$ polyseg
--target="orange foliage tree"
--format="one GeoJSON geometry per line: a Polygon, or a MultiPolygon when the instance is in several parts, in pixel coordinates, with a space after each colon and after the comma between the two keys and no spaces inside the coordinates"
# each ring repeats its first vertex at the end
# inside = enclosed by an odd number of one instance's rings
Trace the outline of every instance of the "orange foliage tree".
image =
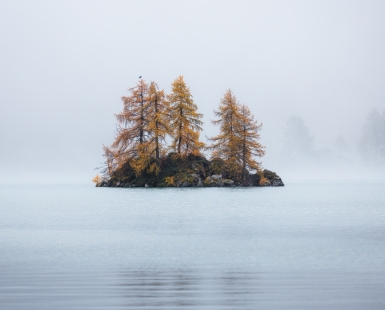
{"type": "Polygon", "coordinates": [[[202,129],[201,125],[204,123],[200,120],[203,115],[197,112],[197,106],[193,101],[191,93],[184,80],[183,76],[179,76],[172,84],[172,93],[167,97],[170,105],[171,127],[170,125],[172,141],[171,148],[180,156],[186,156],[189,154],[193,154],[197,155],[200,154],[200,150],[204,147],[204,143],[199,141],[199,133],[202,129]]]}
{"type": "Polygon", "coordinates": [[[148,111],[149,109],[147,101],[148,91],[148,86],[144,80],[140,80],[135,88],[128,89],[131,93],[130,96],[124,96],[122,99],[124,106],[122,112],[116,115],[119,125],[116,138],[112,145],[118,152],[118,156],[122,156],[130,158],[137,158],[142,149],[143,144],[147,139],[146,127],[148,123],[148,111]]]}
{"type": "Polygon", "coordinates": [[[218,119],[212,121],[213,125],[220,125],[220,134],[209,139],[213,143],[207,147],[212,151],[212,158],[220,158],[224,160],[228,166],[230,170],[234,172],[238,170],[239,166],[238,159],[238,153],[240,140],[237,133],[238,121],[240,118],[239,109],[239,105],[236,98],[230,90],[227,90],[221,100],[218,110],[214,111],[215,115],[218,119]]]}
{"type": "Polygon", "coordinates": [[[149,136],[148,130],[149,118],[149,108],[148,97],[149,87],[144,80],[141,79],[135,87],[129,89],[131,95],[122,97],[123,105],[123,111],[116,115],[119,125],[116,138],[112,145],[118,165],[128,161],[137,174],[140,174],[147,162],[145,158],[147,143],[149,136]]]}
{"type": "Polygon", "coordinates": [[[165,141],[166,137],[170,132],[170,114],[169,104],[165,97],[164,90],[159,90],[158,86],[155,82],[151,82],[149,89],[147,103],[148,101],[148,124],[146,130],[148,133],[148,139],[146,142],[146,154],[143,155],[147,157],[149,168],[149,172],[154,172],[158,174],[160,170],[160,157],[165,148],[165,141]],[[155,162],[151,162],[151,158],[155,158],[155,162]]]}
{"type": "Polygon", "coordinates": [[[119,125],[116,138],[112,145],[116,160],[119,165],[128,161],[130,165],[135,171],[137,175],[141,174],[146,168],[150,172],[160,173],[160,157],[161,153],[165,148],[164,144],[166,136],[170,132],[169,119],[169,106],[163,90],[159,90],[158,86],[154,81],[147,85],[144,80],[140,80],[136,87],[129,89],[130,95],[122,98],[124,106],[122,112],[116,115],[119,125]]]}
{"type": "Polygon", "coordinates": [[[247,169],[260,171],[260,163],[254,160],[254,156],[261,157],[265,154],[265,147],[257,141],[261,138],[258,132],[262,129],[262,124],[258,125],[257,121],[254,118],[249,109],[246,105],[240,105],[240,116],[237,127],[240,140],[240,145],[239,158],[242,165],[242,175],[245,177],[247,173],[247,169]]]}
{"type": "Polygon", "coordinates": [[[257,123],[247,106],[239,104],[234,94],[228,89],[221,100],[218,110],[213,112],[219,118],[211,122],[220,126],[220,134],[209,139],[213,143],[207,147],[212,151],[212,157],[223,159],[232,173],[241,173],[243,177],[246,177],[247,169],[260,171],[260,164],[254,160],[255,155],[260,157],[265,154],[264,148],[258,141],[260,137],[258,133],[262,126],[257,123]]]}
{"type": "MultiPolygon", "coordinates": [[[[163,90],[159,90],[158,86],[154,81],[147,85],[144,80],[140,80],[135,87],[131,88],[129,96],[122,97],[123,105],[123,111],[116,115],[119,124],[116,137],[111,147],[103,147],[106,160],[105,175],[111,177],[114,171],[128,162],[138,176],[145,170],[150,173],[159,174],[161,167],[161,157],[165,152],[167,148],[165,141],[168,134],[172,139],[170,148],[180,156],[185,157],[191,154],[200,155],[205,146],[199,139],[202,123],[202,114],[198,113],[198,108],[194,102],[189,88],[185,82],[183,76],[179,76],[172,84],[172,93],[166,96],[163,90]]],[[[211,122],[220,126],[220,134],[210,139],[212,144],[206,148],[212,150],[212,156],[223,159],[230,170],[245,177],[248,169],[260,171],[260,164],[253,158],[264,156],[264,148],[259,142],[259,131],[263,125],[257,123],[247,106],[239,104],[231,90],[227,90],[215,114],[218,119],[211,122]]]]}
{"type": "Polygon", "coordinates": [[[103,155],[105,158],[105,166],[102,171],[103,175],[107,177],[111,177],[117,165],[116,154],[116,152],[110,148],[103,145],[103,149],[104,153],[103,155]]]}

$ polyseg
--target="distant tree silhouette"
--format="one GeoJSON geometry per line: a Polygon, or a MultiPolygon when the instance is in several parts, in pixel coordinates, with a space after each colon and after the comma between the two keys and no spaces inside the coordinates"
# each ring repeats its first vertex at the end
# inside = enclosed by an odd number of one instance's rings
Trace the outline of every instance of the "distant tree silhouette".
{"type": "Polygon", "coordinates": [[[339,135],[336,139],[333,146],[335,151],[338,155],[341,155],[347,152],[348,151],[348,147],[344,138],[342,135],[339,135]]]}
{"type": "Polygon", "coordinates": [[[359,150],[363,158],[364,159],[375,164],[381,159],[384,158],[385,146],[385,112],[381,115],[377,109],[372,109],[369,113],[363,126],[362,130],[362,134],[358,144],[359,150]]]}
{"type": "Polygon", "coordinates": [[[292,115],[288,120],[284,131],[282,155],[285,160],[289,160],[297,158],[301,158],[310,156],[314,148],[314,137],[310,135],[308,126],[307,128],[302,118],[298,116],[292,115]]]}
{"type": "Polygon", "coordinates": [[[385,109],[384,109],[381,116],[381,123],[380,128],[382,135],[382,142],[380,148],[380,153],[383,159],[385,159],[385,109]]]}

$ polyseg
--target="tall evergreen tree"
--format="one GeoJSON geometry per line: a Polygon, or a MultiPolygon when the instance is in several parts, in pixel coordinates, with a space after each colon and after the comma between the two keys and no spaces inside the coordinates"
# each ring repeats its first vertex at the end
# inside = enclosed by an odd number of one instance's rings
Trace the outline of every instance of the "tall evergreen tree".
{"type": "Polygon", "coordinates": [[[242,165],[242,174],[244,178],[247,174],[247,169],[260,171],[260,163],[254,160],[255,156],[262,157],[265,153],[264,146],[257,141],[261,138],[258,132],[262,129],[262,124],[258,125],[257,121],[254,118],[249,109],[246,105],[240,105],[240,118],[238,122],[238,129],[240,141],[240,146],[239,144],[240,151],[238,156],[240,161],[242,165]]]}
{"type": "Polygon", "coordinates": [[[149,109],[148,112],[148,118],[149,118],[147,131],[149,132],[149,137],[147,143],[146,151],[149,158],[155,158],[155,162],[150,165],[150,171],[155,171],[157,174],[160,170],[160,156],[162,152],[165,148],[164,144],[167,134],[170,134],[170,124],[169,126],[170,118],[169,113],[170,111],[168,102],[165,98],[164,90],[159,90],[158,86],[155,82],[151,82],[148,93],[148,98],[147,100],[149,109]]]}
{"type": "Polygon", "coordinates": [[[212,144],[207,148],[212,150],[212,156],[223,159],[232,173],[241,173],[242,177],[246,177],[248,169],[253,170],[260,170],[260,164],[254,160],[255,156],[261,157],[265,154],[264,147],[258,141],[260,137],[258,133],[262,126],[257,123],[254,118],[249,109],[246,105],[240,105],[232,91],[228,89],[221,100],[218,110],[214,112],[218,119],[211,122],[220,126],[220,134],[211,138],[212,144]]]}
{"type": "Polygon", "coordinates": [[[191,93],[184,80],[183,76],[179,76],[172,84],[172,93],[167,97],[170,105],[171,127],[172,144],[171,147],[179,156],[186,156],[189,154],[200,154],[200,150],[204,147],[204,143],[199,141],[199,133],[202,129],[201,125],[204,123],[200,120],[203,115],[197,112],[197,106],[193,101],[191,93]]]}
{"type": "Polygon", "coordinates": [[[141,172],[148,168],[148,172],[160,173],[160,156],[164,146],[166,135],[170,133],[169,118],[169,106],[163,90],[159,90],[158,86],[155,82],[151,82],[149,86],[142,79],[136,87],[131,89],[131,95],[127,97],[123,97],[124,111],[117,115],[119,121],[126,126],[119,128],[118,135],[113,145],[114,147],[118,147],[120,156],[125,160],[129,160],[131,166],[135,171],[138,176],[141,172]]]}
{"type": "Polygon", "coordinates": [[[147,101],[149,87],[142,78],[136,86],[128,90],[132,93],[128,96],[122,97],[124,107],[122,112],[116,115],[119,125],[116,138],[112,145],[115,150],[117,161],[138,160],[145,151],[147,141],[149,137],[148,129],[149,117],[149,105],[147,101]]]}
{"type": "Polygon", "coordinates": [[[215,116],[219,118],[212,121],[213,125],[220,125],[220,134],[209,139],[213,143],[207,148],[212,151],[212,158],[219,158],[224,159],[230,170],[235,171],[239,168],[239,160],[238,155],[240,140],[237,132],[240,116],[239,105],[235,96],[231,90],[227,90],[221,100],[218,110],[214,110],[215,116]]]}

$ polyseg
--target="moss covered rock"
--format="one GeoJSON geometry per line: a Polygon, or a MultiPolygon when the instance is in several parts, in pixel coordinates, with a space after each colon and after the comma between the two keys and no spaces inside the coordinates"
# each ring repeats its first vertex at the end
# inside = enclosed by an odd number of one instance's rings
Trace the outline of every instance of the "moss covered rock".
{"type": "Polygon", "coordinates": [[[166,157],[162,158],[160,163],[161,169],[158,174],[152,173],[145,171],[137,176],[128,161],[116,169],[109,179],[105,179],[97,185],[101,187],[213,187],[236,186],[284,186],[280,177],[274,172],[267,170],[258,173],[243,175],[232,173],[222,159],[215,158],[210,161],[204,157],[191,155],[186,158],[182,158],[173,153],[169,153],[166,157]]]}

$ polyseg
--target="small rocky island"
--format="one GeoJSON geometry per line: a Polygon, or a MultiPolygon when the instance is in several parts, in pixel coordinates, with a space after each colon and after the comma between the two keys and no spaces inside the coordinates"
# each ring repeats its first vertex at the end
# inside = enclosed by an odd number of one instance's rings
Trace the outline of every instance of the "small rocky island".
{"type": "Polygon", "coordinates": [[[96,182],[96,186],[101,187],[211,187],[260,186],[284,186],[284,184],[279,176],[274,172],[268,170],[264,170],[256,173],[247,173],[246,175],[238,174],[228,169],[226,162],[220,159],[216,159],[208,160],[204,157],[191,155],[186,158],[181,158],[170,152],[162,161],[162,168],[159,174],[144,172],[137,176],[134,170],[129,163],[128,163],[113,171],[110,178],[100,179],[96,182]]]}
{"type": "Polygon", "coordinates": [[[227,90],[220,102],[218,109],[214,111],[216,119],[211,121],[213,125],[218,125],[220,130],[218,135],[207,138],[207,144],[200,140],[203,122],[201,120],[203,116],[194,102],[189,88],[185,82],[183,76],[179,76],[172,84],[172,91],[168,95],[154,82],[148,84],[141,78],[136,86],[129,89],[130,95],[122,98],[123,110],[116,115],[118,122],[117,133],[114,141],[110,147],[104,146],[105,165],[101,168],[102,176],[97,175],[93,180],[97,187],[215,187],[254,186],[284,186],[280,177],[274,172],[263,169],[260,162],[256,161],[256,157],[262,157],[265,153],[265,147],[259,143],[262,124],[257,122],[246,104],[240,104],[231,90],[227,90]],[[204,154],[210,154],[209,161],[204,154]]]}

